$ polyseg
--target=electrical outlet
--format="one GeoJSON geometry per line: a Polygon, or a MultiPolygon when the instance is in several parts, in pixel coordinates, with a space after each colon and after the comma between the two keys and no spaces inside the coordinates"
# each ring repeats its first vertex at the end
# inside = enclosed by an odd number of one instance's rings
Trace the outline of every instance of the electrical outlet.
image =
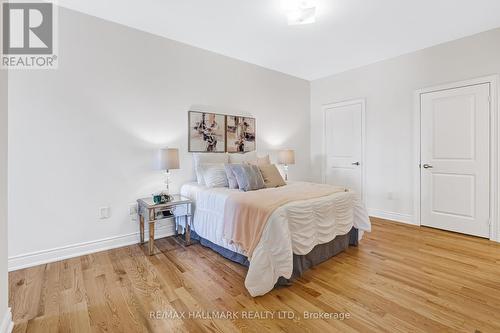
{"type": "Polygon", "coordinates": [[[388,192],[387,195],[387,199],[389,200],[393,200],[394,199],[393,194],[393,192],[388,192]]]}
{"type": "Polygon", "coordinates": [[[103,207],[99,208],[99,218],[102,219],[106,219],[110,218],[111,212],[110,207],[103,207]]]}
{"type": "Polygon", "coordinates": [[[135,203],[130,203],[129,206],[129,214],[131,218],[132,222],[133,221],[137,220],[138,210],[137,204],[135,203]]]}

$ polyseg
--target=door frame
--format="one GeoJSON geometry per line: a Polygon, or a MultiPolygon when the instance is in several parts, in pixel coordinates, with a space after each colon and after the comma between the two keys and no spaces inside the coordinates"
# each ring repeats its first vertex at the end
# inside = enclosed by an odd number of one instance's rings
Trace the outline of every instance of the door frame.
{"type": "Polygon", "coordinates": [[[361,143],[362,147],[361,158],[361,179],[362,193],[361,197],[364,204],[366,205],[367,200],[366,181],[366,136],[365,116],[366,108],[366,101],[363,97],[358,99],[348,100],[339,102],[335,102],[322,105],[323,117],[323,139],[322,137],[323,146],[322,182],[326,183],[327,154],[326,135],[327,126],[326,119],[326,114],[327,110],[332,108],[339,107],[361,104],[362,108],[361,113],[361,143]]]}
{"type": "Polygon", "coordinates": [[[500,126],[500,117],[498,116],[499,104],[499,88],[500,76],[497,74],[478,78],[439,85],[416,90],[414,94],[414,162],[413,166],[414,180],[413,204],[415,224],[421,225],[421,174],[420,170],[421,156],[421,95],[427,93],[489,83],[491,99],[490,104],[490,235],[489,239],[495,241],[500,242],[500,226],[497,219],[500,215],[498,200],[498,190],[500,187],[499,176],[500,155],[498,150],[500,147],[500,138],[498,134],[500,126]]]}

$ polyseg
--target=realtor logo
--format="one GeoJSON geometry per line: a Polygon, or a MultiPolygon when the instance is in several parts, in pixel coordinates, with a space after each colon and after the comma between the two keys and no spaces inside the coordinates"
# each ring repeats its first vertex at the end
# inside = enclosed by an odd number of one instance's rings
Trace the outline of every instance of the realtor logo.
{"type": "Polygon", "coordinates": [[[15,69],[48,68],[57,68],[57,57],[55,54],[55,12],[53,3],[37,1],[25,2],[12,1],[2,3],[2,59],[1,64],[3,68],[15,69]]]}

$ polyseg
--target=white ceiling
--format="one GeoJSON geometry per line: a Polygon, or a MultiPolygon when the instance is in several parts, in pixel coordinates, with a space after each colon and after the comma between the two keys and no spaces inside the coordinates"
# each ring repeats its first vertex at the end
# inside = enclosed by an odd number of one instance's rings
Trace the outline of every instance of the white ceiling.
{"type": "Polygon", "coordinates": [[[317,0],[317,13],[316,24],[288,26],[286,16],[282,10],[280,0],[75,0],[58,0],[59,5],[76,10],[231,57],[306,79],[312,80],[396,56],[500,26],[500,0],[317,0]]]}

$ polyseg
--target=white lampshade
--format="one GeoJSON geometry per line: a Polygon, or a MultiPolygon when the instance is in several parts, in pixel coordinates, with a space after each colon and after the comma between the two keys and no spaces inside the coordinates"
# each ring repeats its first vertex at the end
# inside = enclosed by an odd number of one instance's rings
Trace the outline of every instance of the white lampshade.
{"type": "Polygon", "coordinates": [[[179,169],[180,168],[179,163],[179,153],[178,149],[174,148],[165,148],[160,150],[160,169],[163,170],[179,169]]]}
{"type": "Polygon", "coordinates": [[[278,164],[291,165],[295,164],[295,155],[294,150],[280,150],[278,154],[278,164]]]}

